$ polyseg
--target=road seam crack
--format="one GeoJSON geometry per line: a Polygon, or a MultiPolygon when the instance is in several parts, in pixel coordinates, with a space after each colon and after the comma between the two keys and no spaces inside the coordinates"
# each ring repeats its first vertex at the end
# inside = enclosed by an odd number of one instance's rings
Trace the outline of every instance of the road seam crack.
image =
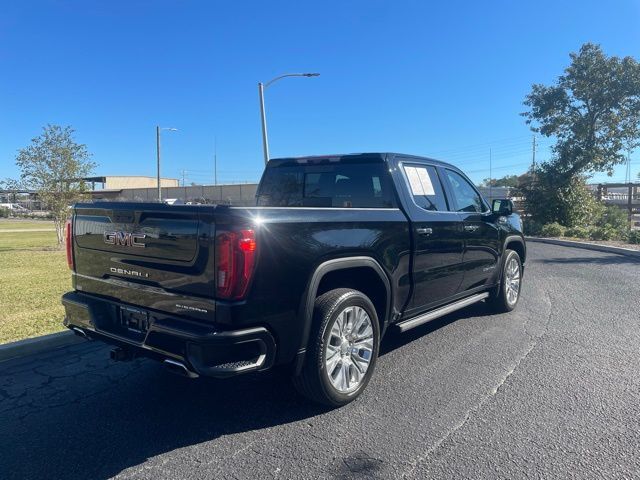
{"type": "Polygon", "coordinates": [[[408,471],[404,472],[403,477],[408,477],[452,436],[466,425],[473,415],[477,412],[489,401],[493,399],[509,378],[517,370],[520,365],[547,334],[548,329],[553,313],[551,297],[545,289],[545,293],[548,300],[549,310],[544,326],[543,332],[539,335],[534,337],[527,330],[525,321],[523,325],[525,334],[530,340],[529,346],[524,353],[520,356],[509,370],[501,377],[496,386],[489,390],[489,393],[482,398],[478,403],[467,410],[463,418],[434,443],[425,453],[412,462],[409,462],[410,467],[408,471]]]}

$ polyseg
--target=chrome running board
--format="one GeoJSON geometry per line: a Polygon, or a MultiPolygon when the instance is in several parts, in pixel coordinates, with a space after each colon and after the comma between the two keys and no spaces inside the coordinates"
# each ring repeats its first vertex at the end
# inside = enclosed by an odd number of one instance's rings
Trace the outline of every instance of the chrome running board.
{"type": "Polygon", "coordinates": [[[401,322],[396,325],[399,330],[403,332],[433,320],[473,304],[485,299],[490,296],[488,292],[482,292],[452,303],[413,318],[401,322]]]}

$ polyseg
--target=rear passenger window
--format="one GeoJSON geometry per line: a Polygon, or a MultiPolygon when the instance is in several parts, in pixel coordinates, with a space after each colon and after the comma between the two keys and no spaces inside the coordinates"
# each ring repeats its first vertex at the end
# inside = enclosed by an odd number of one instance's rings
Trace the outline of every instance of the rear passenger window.
{"type": "Polygon", "coordinates": [[[415,203],[420,207],[429,211],[447,211],[447,205],[443,190],[435,167],[422,165],[405,165],[403,166],[409,186],[410,192],[412,193],[415,203]]]}

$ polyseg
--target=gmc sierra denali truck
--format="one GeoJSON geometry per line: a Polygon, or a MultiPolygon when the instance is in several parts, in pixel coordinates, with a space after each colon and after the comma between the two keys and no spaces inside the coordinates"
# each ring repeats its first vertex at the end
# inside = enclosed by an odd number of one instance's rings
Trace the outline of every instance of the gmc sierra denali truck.
{"type": "Polygon", "coordinates": [[[382,337],[391,327],[402,332],[479,301],[487,301],[496,312],[508,312],[517,306],[527,251],[519,219],[510,200],[495,200],[490,208],[467,177],[457,167],[432,159],[392,153],[375,153],[277,159],[269,161],[258,188],[255,207],[104,202],[76,204],[67,227],[67,255],[72,274],[73,291],[64,295],[65,325],[81,336],[113,344],[112,358],[123,361],[142,354],[162,361],[169,369],[190,377],[205,376],[224,377],[281,366],[290,367],[296,388],[308,398],[333,406],[345,405],[363,392],[373,373],[382,337]]]}

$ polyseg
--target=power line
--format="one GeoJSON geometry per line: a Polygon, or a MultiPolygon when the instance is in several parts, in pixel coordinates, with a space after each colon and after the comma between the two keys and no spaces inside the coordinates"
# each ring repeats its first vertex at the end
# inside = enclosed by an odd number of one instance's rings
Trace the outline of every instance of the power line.
{"type": "MultiPolygon", "coordinates": [[[[522,146],[526,146],[528,150],[530,147],[530,137],[527,136],[527,140],[523,140],[504,142],[489,142],[473,147],[463,147],[434,152],[430,152],[430,154],[442,155],[449,158],[453,157],[474,155],[476,153],[481,153],[486,152],[486,148],[489,146],[496,151],[503,150],[508,150],[522,146]]],[[[550,139],[537,140],[537,145],[549,147],[553,145],[554,141],[550,139]]]]}
{"type": "MultiPolygon", "coordinates": [[[[526,163],[522,163],[505,166],[499,167],[492,167],[491,172],[498,170],[503,170],[520,167],[528,166],[529,164],[527,161],[526,163]]],[[[487,172],[488,171],[485,167],[484,169],[474,170],[470,170],[464,172],[467,174],[471,174],[487,172]]]]}
{"type": "MultiPolygon", "coordinates": [[[[448,149],[431,152],[433,154],[439,154],[460,151],[481,149],[485,149],[490,146],[502,143],[511,143],[522,140],[523,136],[518,136],[499,140],[496,140],[473,144],[464,145],[458,148],[448,149]]],[[[528,135],[525,137],[528,138],[528,135]]]]}
{"type": "MultiPolygon", "coordinates": [[[[518,146],[511,147],[507,149],[497,149],[492,147],[495,155],[500,157],[504,157],[522,154],[529,154],[531,151],[531,146],[529,142],[528,143],[518,146]]],[[[454,155],[443,157],[442,158],[450,161],[463,160],[468,158],[472,158],[481,157],[484,152],[480,152],[476,153],[462,153],[454,156],[454,155]]],[[[539,143],[535,146],[538,147],[539,143]]]]}

